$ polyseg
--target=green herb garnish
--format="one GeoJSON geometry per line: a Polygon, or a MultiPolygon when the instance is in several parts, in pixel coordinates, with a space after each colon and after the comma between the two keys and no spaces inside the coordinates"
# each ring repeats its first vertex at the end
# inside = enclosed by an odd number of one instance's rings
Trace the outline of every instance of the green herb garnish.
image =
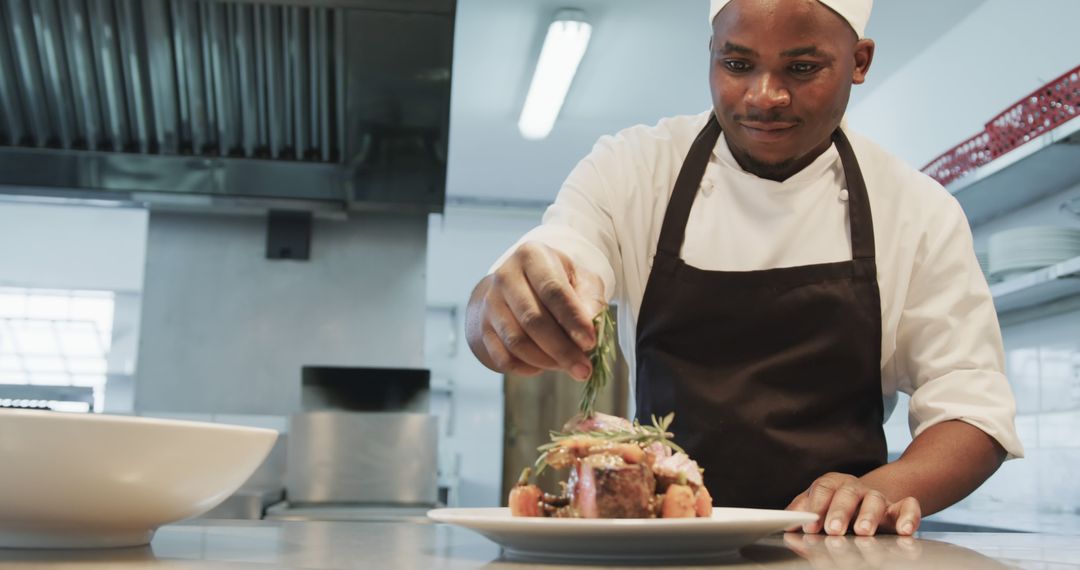
{"type": "Polygon", "coordinates": [[[615,323],[610,309],[606,308],[592,320],[596,331],[596,345],[590,353],[590,358],[592,369],[591,374],[583,388],[579,408],[586,419],[594,413],[595,401],[598,394],[608,383],[613,373],[613,367],[616,350],[615,343],[615,323]]]}
{"type": "Polygon", "coordinates": [[[652,425],[642,425],[635,420],[632,426],[629,430],[610,431],[606,430],[584,431],[565,433],[551,431],[550,435],[551,441],[537,448],[541,453],[534,464],[535,474],[539,475],[547,465],[546,460],[549,453],[560,446],[563,441],[577,437],[589,437],[608,443],[636,443],[644,447],[657,442],[677,452],[686,452],[671,439],[673,435],[668,430],[674,418],[674,413],[670,413],[661,419],[651,416],[652,425]]]}

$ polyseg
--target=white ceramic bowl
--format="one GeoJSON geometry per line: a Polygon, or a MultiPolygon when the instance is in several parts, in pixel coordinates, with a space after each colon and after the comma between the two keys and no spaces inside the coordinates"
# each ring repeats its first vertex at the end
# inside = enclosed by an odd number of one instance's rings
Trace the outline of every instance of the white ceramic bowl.
{"type": "Polygon", "coordinates": [[[135,417],[0,409],[0,548],[89,548],[146,545],[158,526],[202,514],[219,504],[241,486],[266,457],[278,435],[275,430],[206,423],[135,417]]]}

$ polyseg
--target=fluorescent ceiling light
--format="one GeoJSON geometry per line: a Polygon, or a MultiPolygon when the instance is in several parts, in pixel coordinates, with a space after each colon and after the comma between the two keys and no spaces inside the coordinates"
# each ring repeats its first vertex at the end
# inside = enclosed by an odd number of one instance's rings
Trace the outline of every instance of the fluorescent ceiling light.
{"type": "Polygon", "coordinates": [[[586,50],[591,34],[591,25],[584,21],[584,13],[579,10],[564,10],[559,12],[548,29],[518,124],[520,132],[525,138],[533,140],[545,138],[552,130],[579,64],[586,50]]]}

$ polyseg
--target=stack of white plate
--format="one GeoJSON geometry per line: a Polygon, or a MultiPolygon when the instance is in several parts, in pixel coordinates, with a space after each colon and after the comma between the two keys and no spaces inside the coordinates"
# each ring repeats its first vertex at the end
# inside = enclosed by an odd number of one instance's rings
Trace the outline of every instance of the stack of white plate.
{"type": "Polygon", "coordinates": [[[999,232],[989,237],[988,262],[989,273],[993,278],[1002,279],[1043,268],[1080,255],[1080,229],[1050,226],[1015,228],[999,232]]]}
{"type": "Polygon", "coordinates": [[[989,267],[989,255],[987,251],[982,251],[976,250],[976,257],[981,270],[988,283],[992,283],[997,281],[991,277],[989,267]]]}

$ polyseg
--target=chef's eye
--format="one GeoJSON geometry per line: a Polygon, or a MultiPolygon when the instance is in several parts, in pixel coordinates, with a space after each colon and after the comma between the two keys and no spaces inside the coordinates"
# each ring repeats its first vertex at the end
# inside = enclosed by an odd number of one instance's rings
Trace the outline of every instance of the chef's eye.
{"type": "Polygon", "coordinates": [[[820,69],[819,65],[810,63],[801,62],[795,63],[790,66],[791,71],[798,75],[808,75],[813,73],[820,69]]]}
{"type": "Polygon", "coordinates": [[[724,60],[723,65],[730,71],[736,73],[740,73],[745,72],[750,70],[750,64],[744,61],[738,60],[724,60]]]}

